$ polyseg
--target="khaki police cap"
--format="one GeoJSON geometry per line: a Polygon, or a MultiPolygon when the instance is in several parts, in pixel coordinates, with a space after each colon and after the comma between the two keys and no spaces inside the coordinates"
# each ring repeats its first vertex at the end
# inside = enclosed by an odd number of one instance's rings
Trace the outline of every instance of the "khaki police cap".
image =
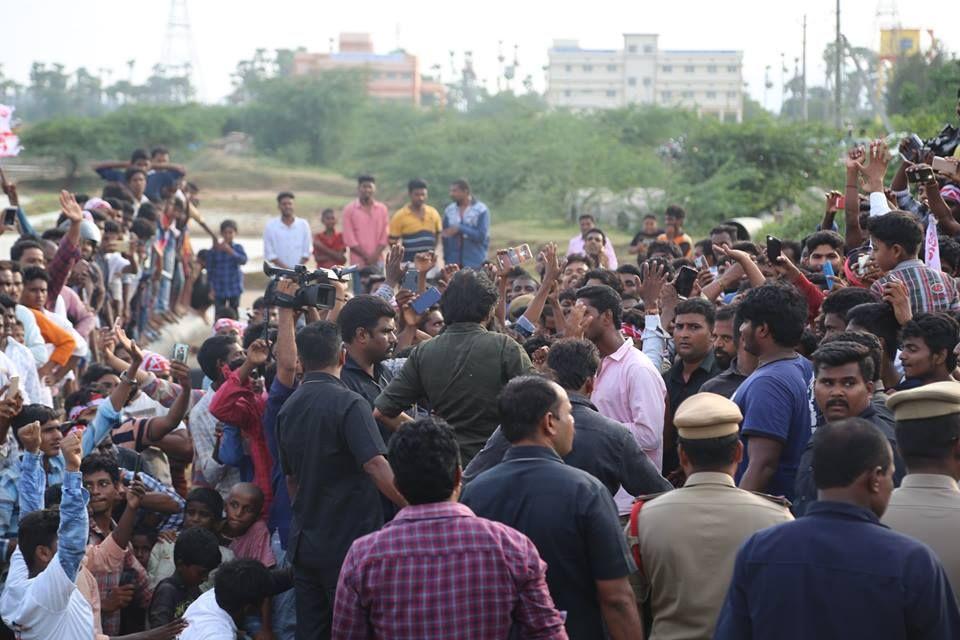
{"type": "Polygon", "coordinates": [[[704,392],[693,395],[680,404],[675,413],[674,422],[680,437],[691,440],[700,439],[716,438],[738,433],[742,415],[738,406],[730,400],[717,394],[704,392]]]}
{"type": "Polygon", "coordinates": [[[888,408],[892,410],[897,421],[929,418],[960,413],[960,382],[945,381],[928,384],[914,389],[897,392],[889,397],[886,401],[888,408]]]}

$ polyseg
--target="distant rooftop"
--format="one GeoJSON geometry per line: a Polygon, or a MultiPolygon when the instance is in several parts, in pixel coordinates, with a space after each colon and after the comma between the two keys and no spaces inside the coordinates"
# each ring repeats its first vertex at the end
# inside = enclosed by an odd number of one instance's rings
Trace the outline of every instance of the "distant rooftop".
{"type": "Polygon", "coordinates": [[[401,62],[406,60],[407,56],[401,53],[379,54],[373,53],[351,52],[336,52],[330,54],[330,59],[347,62],[401,62]]]}

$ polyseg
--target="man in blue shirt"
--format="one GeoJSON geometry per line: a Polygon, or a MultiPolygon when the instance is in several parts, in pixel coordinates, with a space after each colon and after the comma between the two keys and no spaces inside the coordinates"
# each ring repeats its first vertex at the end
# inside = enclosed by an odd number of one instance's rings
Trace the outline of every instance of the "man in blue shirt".
{"type": "Polygon", "coordinates": [[[873,425],[857,417],[820,426],[814,435],[813,466],[819,501],[811,505],[805,517],[757,532],[746,541],[738,553],[731,583],[717,625],[714,640],[829,638],[939,639],[960,638],[960,613],[943,567],[929,546],[882,526],[879,519],[886,509],[893,489],[893,457],[887,438],[873,425]]]}
{"type": "Polygon", "coordinates": [[[216,307],[229,306],[238,310],[240,298],[243,292],[243,279],[242,266],[248,261],[244,246],[234,241],[238,232],[237,222],[228,219],[221,222],[220,229],[222,239],[216,242],[207,255],[206,264],[210,286],[213,291],[216,307]]]}
{"type": "Polygon", "coordinates": [[[443,241],[444,259],[447,264],[455,263],[464,268],[479,269],[486,260],[489,243],[490,214],[486,205],[472,197],[469,183],[464,179],[458,179],[451,184],[449,193],[453,202],[446,207],[443,216],[443,241]]]}
{"type": "Polygon", "coordinates": [[[742,384],[732,398],[743,414],[741,437],[745,444],[745,453],[737,475],[738,485],[745,490],[763,492],[792,499],[798,466],[815,422],[815,415],[811,395],[813,372],[810,363],[794,351],[807,320],[807,304],[799,292],[790,285],[765,284],[749,291],[739,306],[736,319],[745,350],[758,357],[758,367],[742,384]]]}

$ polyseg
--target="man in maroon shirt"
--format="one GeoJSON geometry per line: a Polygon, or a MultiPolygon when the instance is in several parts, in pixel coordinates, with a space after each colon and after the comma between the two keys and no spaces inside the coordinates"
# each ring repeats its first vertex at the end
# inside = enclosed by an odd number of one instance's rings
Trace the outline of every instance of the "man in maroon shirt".
{"type": "Polygon", "coordinates": [[[458,637],[508,638],[512,625],[519,627],[521,637],[567,639],[562,616],[555,606],[546,584],[546,567],[533,543],[523,534],[503,524],[477,517],[469,508],[459,502],[461,474],[459,450],[451,429],[442,421],[427,418],[404,424],[391,438],[388,455],[398,489],[410,504],[381,530],[356,540],[344,560],[336,593],[332,636],[338,640],[377,638],[412,640],[455,633],[458,637]]]}

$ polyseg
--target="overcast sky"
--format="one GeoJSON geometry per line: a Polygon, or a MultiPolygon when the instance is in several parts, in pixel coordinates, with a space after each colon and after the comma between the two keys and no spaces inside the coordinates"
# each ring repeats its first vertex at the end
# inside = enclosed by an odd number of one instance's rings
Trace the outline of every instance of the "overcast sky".
{"type": "MultiPolygon", "coordinates": [[[[780,106],[781,52],[792,74],[794,58],[800,56],[802,15],[808,14],[808,83],[814,85],[824,83],[823,47],[834,34],[834,0],[787,2],[780,0],[669,0],[587,0],[578,1],[487,0],[469,3],[459,0],[372,0],[333,2],[326,0],[187,0],[199,72],[200,97],[206,101],[220,101],[231,91],[230,76],[238,60],[251,57],[256,48],[306,47],[309,51],[328,51],[329,39],[344,31],[371,32],[378,53],[400,46],[420,57],[423,71],[438,63],[449,77],[449,50],[472,50],[478,75],[492,89],[496,87],[498,40],[502,40],[509,59],[515,44],[519,45],[520,78],[530,73],[542,91],[547,50],[554,38],[575,38],[589,48],[621,48],[623,32],[659,33],[661,49],[736,49],[744,51],[744,74],[751,96],[764,103],[764,69],[771,64],[771,80],[777,85],[766,93],[766,105],[775,110],[780,106]]],[[[171,1],[151,0],[128,3],[103,0],[30,0],[3,3],[4,39],[0,59],[5,74],[26,83],[32,61],[61,62],[71,71],[79,66],[112,70],[112,81],[129,76],[127,61],[135,58],[134,79],[141,82],[162,56],[171,1]]],[[[934,30],[952,52],[960,51],[960,33],[941,22],[956,6],[948,0],[899,2],[900,25],[934,30]]],[[[877,16],[878,5],[891,6],[891,0],[842,0],[843,31],[854,45],[878,47],[881,20],[877,16]]]]}

